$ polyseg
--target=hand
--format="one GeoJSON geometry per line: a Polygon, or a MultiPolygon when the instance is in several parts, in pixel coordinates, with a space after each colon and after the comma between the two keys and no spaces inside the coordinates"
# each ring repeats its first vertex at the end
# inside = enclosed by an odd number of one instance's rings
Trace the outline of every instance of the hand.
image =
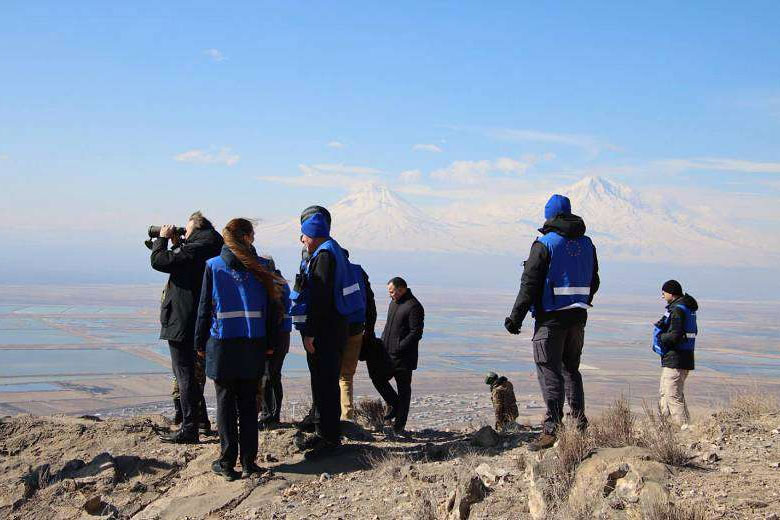
{"type": "Polygon", "coordinates": [[[198,358],[203,359],[205,359],[206,355],[205,351],[197,350],[196,353],[198,358]]]}
{"type": "Polygon", "coordinates": [[[314,354],[315,350],[314,343],[314,338],[312,337],[304,337],[303,340],[304,347],[306,351],[310,354],[314,354]]]}
{"type": "Polygon", "coordinates": [[[516,325],[511,318],[507,317],[505,319],[504,326],[507,331],[511,334],[516,335],[520,333],[520,326],[516,325]]]}
{"type": "Polygon", "coordinates": [[[658,328],[663,331],[664,331],[668,328],[668,324],[664,322],[666,321],[662,318],[655,323],[654,322],[654,326],[658,328]]]}
{"type": "Polygon", "coordinates": [[[160,231],[159,236],[162,238],[172,238],[174,234],[175,225],[162,225],[160,231]]]}

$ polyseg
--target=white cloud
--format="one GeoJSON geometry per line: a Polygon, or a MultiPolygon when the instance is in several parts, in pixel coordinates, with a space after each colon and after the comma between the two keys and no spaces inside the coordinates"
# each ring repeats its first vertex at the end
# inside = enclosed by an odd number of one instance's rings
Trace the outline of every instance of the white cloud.
{"type": "Polygon", "coordinates": [[[204,54],[216,62],[220,62],[227,59],[222,52],[214,48],[204,50],[204,54]]]}
{"type": "Polygon", "coordinates": [[[382,171],[373,168],[340,164],[299,164],[298,168],[301,174],[296,176],[259,176],[259,180],[300,187],[319,187],[328,188],[339,187],[348,189],[376,178],[382,171]]]}
{"type": "Polygon", "coordinates": [[[540,159],[536,156],[528,155],[518,159],[502,157],[495,160],[465,161],[454,161],[448,167],[431,172],[431,178],[442,181],[449,181],[462,184],[477,184],[483,181],[492,173],[508,175],[519,175],[524,173],[540,159]]]}
{"type": "Polygon", "coordinates": [[[193,149],[179,154],[174,157],[175,161],[199,164],[222,164],[228,166],[233,166],[240,160],[240,156],[232,152],[229,147],[222,147],[217,149],[213,148],[205,149],[193,149]]]}
{"type": "Polygon", "coordinates": [[[620,149],[617,146],[593,136],[580,134],[553,133],[527,129],[516,129],[495,128],[483,130],[483,132],[490,137],[497,139],[516,142],[537,142],[569,146],[581,149],[588,153],[590,156],[594,157],[605,151],[616,151],[620,149]]]}
{"type": "Polygon", "coordinates": [[[693,158],[689,159],[672,159],[657,161],[658,166],[667,168],[678,171],[693,170],[709,170],[748,173],[780,173],[780,162],[759,162],[741,159],[723,158],[693,158]]]}
{"type": "Polygon", "coordinates": [[[327,146],[331,148],[338,148],[336,149],[344,148],[344,143],[335,140],[327,143],[327,146]]]}
{"type": "MultiPolygon", "coordinates": [[[[314,164],[310,167],[322,172],[349,174],[355,174],[368,175],[381,173],[381,170],[367,167],[347,165],[340,163],[336,163],[332,164],[328,163],[314,164]]],[[[301,167],[309,167],[305,165],[301,165],[301,167]]]]}
{"type": "Polygon", "coordinates": [[[407,170],[399,173],[399,180],[404,183],[414,183],[420,180],[422,176],[422,172],[419,170],[407,170]]]}
{"type": "Polygon", "coordinates": [[[420,151],[436,153],[440,153],[443,151],[442,148],[434,144],[415,144],[412,148],[413,151],[420,151]]]}

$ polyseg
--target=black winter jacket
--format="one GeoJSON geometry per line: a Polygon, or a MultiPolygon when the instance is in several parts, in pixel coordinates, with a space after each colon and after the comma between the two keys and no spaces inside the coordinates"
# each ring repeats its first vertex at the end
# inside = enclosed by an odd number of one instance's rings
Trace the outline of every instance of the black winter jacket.
{"type": "MultiPolygon", "coordinates": [[[[245,338],[218,339],[211,336],[211,329],[213,309],[213,285],[212,270],[204,269],[203,284],[198,310],[195,343],[197,350],[206,352],[206,375],[213,380],[224,381],[239,379],[254,379],[259,378],[264,367],[265,356],[270,337],[276,333],[281,318],[279,305],[269,301],[266,310],[266,337],[253,339],[245,338]]],[[[219,255],[231,269],[242,271],[247,270],[227,246],[223,246],[219,255]]]]}
{"type": "Polygon", "coordinates": [[[424,311],[423,307],[413,294],[409,288],[406,293],[397,301],[390,301],[387,318],[382,336],[383,347],[388,355],[393,370],[416,370],[418,362],[418,346],[423,334],[424,322],[424,311]]]}
{"type": "Polygon", "coordinates": [[[160,339],[187,343],[187,348],[192,348],[195,330],[196,314],[206,260],[219,255],[223,242],[222,236],[210,227],[205,229],[195,230],[185,242],[177,247],[168,250],[168,238],[159,238],[154,241],[151,256],[151,265],[153,269],[170,275],[162,294],[160,318],[161,326],[160,339]]]}
{"type": "Polygon", "coordinates": [[[698,310],[698,303],[692,296],[685,294],[670,303],[667,307],[670,317],[669,325],[666,331],[660,335],[659,340],[663,348],[669,350],[662,356],[661,363],[662,367],[678,369],[694,370],[694,351],[679,351],[675,348],[685,337],[684,329],[685,313],[677,306],[680,304],[684,305],[689,309],[694,312],[698,310]]]}
{"type": "Polygon", "coordinates": [[[309,264],[309,276],[306,281],[309,293],[307,320],[302,335],[306,337],[313,337],[321,342],[338,339],[337,343],[341,341],[341,335],[346,336],[348,331],[347,319],[339,313],[335,303],[334,294],[335,273],[336,263],[331,252],[326,250],[320,252],[309,264]]]}
{"type": "MultiPolygon", "coordinates": [[[[517,327],[521,325],[532,305],[536,307],[536,326],[566,327],[577,324],[585,324],[587,320],[587,310],[577,308],[550,312],[546,312],[542,309],[541,302],[544,285],[550,261],[549,251],[541,242],[535,241],[532,245],[528,259],[524,263],[524,268],[521,280],[521,286],[513,308],[509,317],[517,327]]],[[[547,221],[539,230],[543,235],[553,231],[566,238],[577,238],[585,235],[586,227],[584,222],[579,216],[573,215],[566,216],[560,215],[547,221]]],[[[589,303],[591,302],[600,285],[597,256],[594,245],[594,264],[589,303]]]]}

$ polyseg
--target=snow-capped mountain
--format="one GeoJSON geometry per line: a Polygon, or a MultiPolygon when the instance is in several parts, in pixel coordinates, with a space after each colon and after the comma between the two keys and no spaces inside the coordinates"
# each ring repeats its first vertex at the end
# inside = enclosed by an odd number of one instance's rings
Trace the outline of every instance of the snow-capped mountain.
{"type": "MultiPolygon", "coordinates": [[[[345,248],[358,249],[414,251],[448,251],[459,249],[450,244],[457,235],[456,229],[452,226],[442,223],[424,211],[412,205],[386,186],[374,183],[368,183],[354,189],[344,198],[328,208],[332,216],[332,234],[345,248]]],[[[258,232],[265,243],[288,244],[299,236],[300,224],[298,217],[293,217],[282,222],[259,227],[258,232]]]]}
{"type": "MultiPolygon", "coordinates": [[[[543,207],[552,192],[515,195],[488,202],[459,203],[433,211],[426,211],[413,205],[384,185],[368,184],[355,189],[344,198],[329,208],[333,216],[332,234],[348,249],[382,251],[435,251],[525,255],[543,221],[543,207]]],[[[554,191],[570,197],[573,212],[584,218],[590,236],[596,245],[601,259],[639,260],[649,262],[670,262],[684,264],[727,265],[767,265],[777,260],[780,253],[770,245],[760,248],[747,231],[730,225],[725,218],[714,222],[711,210],[706,219],[694,211],[669,207],[661,201],[641,194],[629,187],[601,177],[587,177],[574,184],[554,191]],[[743,253],[751,250],[750,258],[743,253]]],[[[282,222],[263,226],[257,231],[265,243],[291,245],[299,234],[299,218],[293,217],[282,222]]]]}

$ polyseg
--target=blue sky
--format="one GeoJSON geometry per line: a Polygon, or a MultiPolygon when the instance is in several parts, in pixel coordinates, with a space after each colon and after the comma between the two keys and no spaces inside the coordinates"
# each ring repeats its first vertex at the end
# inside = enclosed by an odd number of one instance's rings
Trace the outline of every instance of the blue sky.
{"type": "Polygon", "coordinates": [[[588,174],[603,174],[639,188],[700,190],[727,198],[746,192],[760,198],[758,218],[780,220],[780,210],[765,208],[780,195],[780,43],[777,37],[778,2],[674,2],[640,6],[627,3],[428,3],[294,3],[136,2],[113,5],[103,2],[12,2],[5,5],[0,20],[0,164],[3,237],[86,229],[122,240],[143,224],[179,218],[195,208],[222,215],[275,216],[293,214],[308,203],[336,200],[351,183],[370,178],[390,184],[420,205],[447,204],[449,193],[468,191],[488,199],[493,178],[510,179],[518,188],[550,189],[588,174]]]}

